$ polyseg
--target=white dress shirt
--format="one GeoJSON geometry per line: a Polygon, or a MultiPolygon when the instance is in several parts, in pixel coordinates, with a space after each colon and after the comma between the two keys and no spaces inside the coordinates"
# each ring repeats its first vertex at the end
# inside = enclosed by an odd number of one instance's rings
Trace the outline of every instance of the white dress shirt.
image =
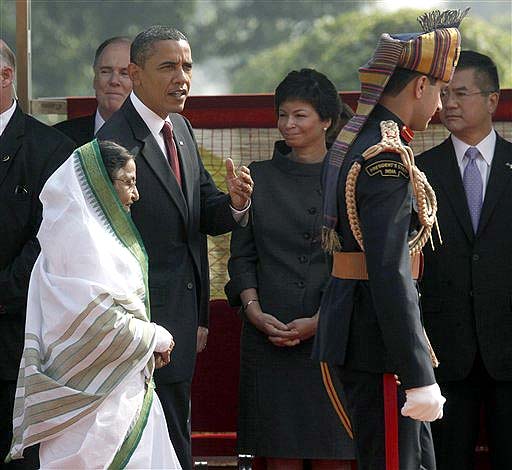
{"type": "Polygon", "coordinates": [[[13,115],[15,111],[17,103],[16,100],[13,100],[13,104],[7,110],[0,114],[0,136],[2,135],[9,122],[13,115]]]}
{"type": "Polygon", "coordinates": [[[451,137],[455,152],[461,176],[463,178],[464,170],[469,162],[469,158],[464,158],[466,150],[470,147],[476,147],[482,156],[476,159],[476,163],[482,177],[483,185],[483,190],[482,197],[485,198],[485,194],[496,144],[496,133],[493,128],[490,133],[482,140],[478,144],[473,146],[466,143],[456,137],[452,133],[451,137]]]}
{"type": "Polygon", "coordinates": [[[99,130],[103,125],[105,122],[98,109],[96,111],[94,125],[94,135],[96,135],[99,130]]]}
{"type": "MultiPolygon", "coordinates": [[[[151,132],[161,150],[163,155],[166,156],[167,152],[165,145],[165,141],[162,132],[164,122],[168,122],[172,125],[168,115],[165,120],[148,108],[136,95],[132,90],[130,98],[134,107],[145,123],[151,132]]],[[[247,225],[248,219],[248,212],[250,205],[250,200],[248,206],[244,209],[240,211],[230,206],[235,221],[243,226],[247,225]]]]}

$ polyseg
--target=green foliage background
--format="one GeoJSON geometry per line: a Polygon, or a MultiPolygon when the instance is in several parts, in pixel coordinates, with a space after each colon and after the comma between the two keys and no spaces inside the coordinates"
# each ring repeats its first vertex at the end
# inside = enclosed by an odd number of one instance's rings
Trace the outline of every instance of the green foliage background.
{"type": "MultiPolygon", "coordinates": [[[[215,63],[218,68],[207,69],[213,83],[219,79],[215,70],[222,70],[232,92],[272,92],[279,82],[290,70],[308,66],[324,72],[343,90],[354,90],[358,88],[357,70],[370,56],[380,33],[418,31],[416,19],[418,11],[406,10],[390,13],[376,7],[393,3],[392,0],[148,0],[32,0],[32,73],[33,97],[92,95],[92,58],[97,45],[107,37],[118,35],[134,36],[137,32],[153,24],[169,24],[185,32],[191,43],[194,60],[197,64],[215,63]]],[[[508,0],[442,2],[441,8],[462,8],[469,4],[473,10],[463,24],[463,48],[473,48],[492,56],[499,66],[503,87],[512,87],[512,2],[508,0]]],[[[15,46],[15,0],[0,0],[0,34],[11,46],[15,46]]]]}
{"type": "MultiPolygon", "coordinates": [[[[404,33],[418,30],[416,18],[422,12],[417,10],[400,10],[399,14],[378,12],[363,14],[359,11],[351,12],[334,17],[326,17],[319,19],[311,30],[295,40],[284,42],[255,55],[242,67],[235,72],[232,84],[234,92],[242,92],[247,89],[257,92],[271,91],[290,70],[305,67],[315,68],[328,75],[340,90],[350,91],[359,89],[358,68],[370,58],[381,32],[404,33]]],[[[502,87],[512,87],[512,35],[504,28],[499,28],[481,19],[469,17],[465,19],[461,27],[463,49],[473,49],[491,56],[498,65],[502,87]]]]}

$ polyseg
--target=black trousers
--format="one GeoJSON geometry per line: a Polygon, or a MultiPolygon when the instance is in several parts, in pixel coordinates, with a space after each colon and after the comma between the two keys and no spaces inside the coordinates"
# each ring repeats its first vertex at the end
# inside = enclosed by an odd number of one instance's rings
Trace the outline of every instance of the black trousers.
{"type": "Polygon", "coordinates": [[[498,381],[492,378],[486,369],[478,352],[474,364],[470,373],[464,380],[440,383],[441,392],[447,399],[444,409],[444,415],[443,419],[434,423],[432,427],[438,470],[471,470],[475,468],[475,449],[481,424],[480,419],[483,406],[492,467],[493,470],[499,470],[512,468],[512,439],[510,435],[510,425],[512,421],[512,381],[498,381]]]}
{"type": "MultiPolygon", "coordinates": [[[[383,375],[379,374],[348,370],[338,366],[329,366],[331,375],[335,375],[334,387],[343,387],[338,396],[343,396],[345,405],[352,425],[358,465],[358,470],[386,470],[383,386],[383,375]]],[[[433,444],[429,423],[420,422],[401,415],[400,410],[405,401],[405,392],[398,386],[398,405],[397,409],[399,434],[399,456],[400,470],[436,470],[433,444]]]]}
{"type": "Polygon", "coordinates": [[[165,383],[160,383],[155,376],[156,392],[162,404],[166,419],[170,438],[183,470],[191,470],[193,466],[192,461],[191,444],[190,405],[190,396],[191,382],[165,383]]]}
{"type": "Polygon", "coordinates": [[[9,451],[12,439],[12,417],[16,387],[16,381],[8,381],[0,380],[0,469],[19,469],[30,470],[39,468],[39,445],[33,446],[25,450],[23,459],[15,460],[8,464],[3,463],[9,451]]]}

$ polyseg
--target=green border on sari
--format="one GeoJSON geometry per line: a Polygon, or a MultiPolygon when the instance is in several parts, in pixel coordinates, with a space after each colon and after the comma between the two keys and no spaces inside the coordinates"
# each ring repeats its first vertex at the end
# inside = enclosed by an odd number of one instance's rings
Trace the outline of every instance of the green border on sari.
{"type": "Polygon", "coordinates": [[[138,261],[142,271],[143,275],[145,290],[145,304],[148,320],[151,318],[150,311],[148,281],[148,257],[141,237],[129,214],[122,205],[105,167],[102,159],[97,139],[94,140],[77,149],[80,164],[89,185],[106,218],[112,229],[118,238],[123,244],[135,257],[138,261]]]}
{"type": "Polygon", "coordinates": [[[116,470],[125,468],[139,443],[148,420],[149,414],[153,401],[154,385],[151,380],[147,387],[141,410],[138,418],[133,428],[114,457],[114,459],[108,467],[109,470],[116,470]]]}

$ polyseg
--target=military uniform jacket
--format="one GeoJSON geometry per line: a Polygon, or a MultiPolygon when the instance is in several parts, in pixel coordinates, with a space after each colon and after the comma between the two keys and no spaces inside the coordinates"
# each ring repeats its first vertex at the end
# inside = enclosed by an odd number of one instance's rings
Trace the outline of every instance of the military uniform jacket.
{"type": "Polygon", "coordinates": [[[489,374],[496,380],[512,381],[512,167],[512,143],[505,140],[498,135],[477,231],[473,231],[461,176],[451,138],[420,156],[417,162],[421,170],[425,172],[436,193],[438,201],[438,218],[444,243],[433,252],[429,246],[425,247],[425,272],[421,283],[422,293],[422,304],[427,332],[440,362],[436,374],[439,381],[463,380],[471,370],[478,349],[489,374]]]}
{"type": "Polygon", "coordinates": [[[73,152],[74,146],[73,142],[60,132],[23,113],[18,104],[16,109],[0,138],[0,379],[16,381],[24,340],[25,314],[26,299],[31,270],[40,250],[36,235],[40,224],[42,207],[39,201],[39,194],[47,179],[60,164],[73,152]]]}
{"type": "MultiPolygon", "coordinates": [[[[408,243],[411,227],[415,228],[415,216],[412,205],[412,189],[404,166],[402,172],[400,156],[394,153],[382,153],[365,162],[357,181],[356,200],[365,249],[369,281],[339,279],[332,277],[323,297],[313,356],[322,361],[341,365],[348,369],[377,373],[397,373],[405,388],[424,386],[436,382],[421,322],[418,291],[412,278],[408,248],[408,243]],[[383,161],[390,161],[398,163],[396,172],[388,173],[381,171],[383,161]]],[[[402,125],[399,118],[378,104],[346,156],[341,169],[338,188],[339,196],[339,234],[344,252],[361,251],[352,234],[347,217],[344,192],[347,174],[354,161],[363,161],[361,155],[365,150],[381,140],[379,123],[384,120],[394,120],[401,129],[402,125]]]]}

